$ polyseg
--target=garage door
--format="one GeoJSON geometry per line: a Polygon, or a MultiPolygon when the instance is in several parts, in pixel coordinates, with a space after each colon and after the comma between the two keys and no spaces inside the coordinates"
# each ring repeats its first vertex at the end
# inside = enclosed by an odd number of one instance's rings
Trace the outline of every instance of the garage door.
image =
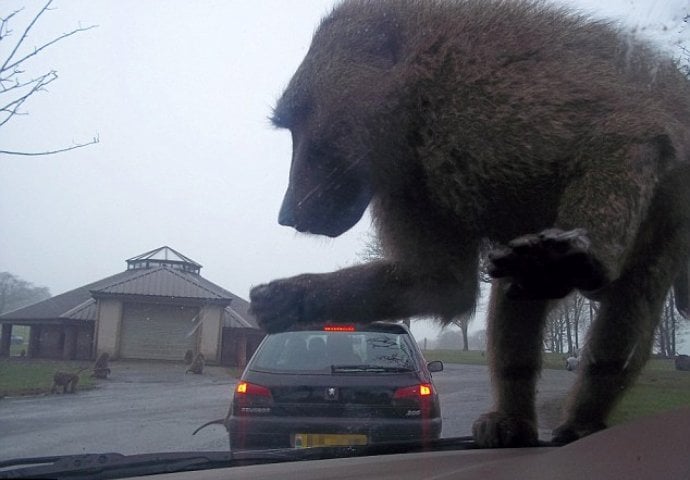
{"type": "Polygon", "coordinates": [[[197,333],[194,329],[199,309],[195,307],[149,304],[124,304],[120,349],[121,358],[142,359],[181,360],[188,349],[195,350],[197,338],[197,333]]]}

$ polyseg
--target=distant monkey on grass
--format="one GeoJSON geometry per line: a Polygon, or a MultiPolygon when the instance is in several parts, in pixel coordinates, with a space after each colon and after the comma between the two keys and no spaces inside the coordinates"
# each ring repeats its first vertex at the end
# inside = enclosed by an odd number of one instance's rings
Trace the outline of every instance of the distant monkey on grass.
{"type": "Polygon", "coordinates": [[[53,394],[57,393],[59,388],[62,388],[62,393],[76,393],[76,388],[79,382],[79,374],[87,368],[83,368],[74,373],[58,371],[56,371],[53,377],[53,384],[51,390],[53,394]]]}
{"type": "Polygon", "coordinates": [[[675,283],[678,310],[688,312],[688,256],[690,246],[690,84],[670,59],[611,25],[545,2],[481,0],[344,0],[320,23],[308,52],[274,109],[273,124],[292,133],[293,151],[289,182],[278,221],[301,232],[335,237],[352,228],[369,205],[386,258],[325,274],[304,274],[253,288],[250,307],[265,330],[278,333],[293,324],[318,321],[363,322],[434,314],[444,325],[476,307],[480,247],[486,239],[499,246],[491,252],[489,272],[494,278],[488,318],[488,352],[496,405],[473,424],[474,439],[482,447],[534,446],[538,441],[535,396],[546,314],[553,302],[577,290],[600,303],[563,422],[554,432],[554,440],[563,444],[600,430],[624,389],[633,382],[650,355],[654,333],[668,289],[675,283]]]}

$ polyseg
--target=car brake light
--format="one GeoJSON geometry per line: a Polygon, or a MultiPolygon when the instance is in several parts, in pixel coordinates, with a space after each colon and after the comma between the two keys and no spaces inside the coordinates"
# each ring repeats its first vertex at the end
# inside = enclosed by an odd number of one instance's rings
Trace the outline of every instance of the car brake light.
{"type": "Polygon", "coordinates": [[[326,325],[323,329],[324,331],[333,332],[354,332],[355,330],[355,326],[353,325],[326,325]]]}
{"type": "Polygon", "coordinates": [[[235,389],[235,394],[246,395],[262,396],[267,397],[271,397],[271,393],[269,389],[265,387],[247,382],[243,381],[238,383],[235,389]]]}
{"type": "Polygon", "coordinates": [[[396,399],[414,397],[422,397],[431,395],[433,391],[431,384],[422,384],[399,388],[395,391],[393,399],[396,399]]]}

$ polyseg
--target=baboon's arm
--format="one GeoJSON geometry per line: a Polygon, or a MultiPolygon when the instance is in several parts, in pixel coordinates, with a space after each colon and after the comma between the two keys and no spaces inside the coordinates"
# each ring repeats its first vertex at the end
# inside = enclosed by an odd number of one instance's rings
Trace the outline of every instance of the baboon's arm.
{"type": "Polygon", "coordinates": [[[267,332],[281,331],[296,323],[306,323],[327,321],[342,322],[370,322],[378,320],[397,319],[421,314],[436,315],[448,319],[471,308],[474,304],[476,288],[476,272],[468,273],[466,285],[448,270],[427,270],[384,261],[377,261],[324,274],[305,274],[285,279],[276,280],[268,284],[255,287],[250,294],[252,311],[267,332]]]}

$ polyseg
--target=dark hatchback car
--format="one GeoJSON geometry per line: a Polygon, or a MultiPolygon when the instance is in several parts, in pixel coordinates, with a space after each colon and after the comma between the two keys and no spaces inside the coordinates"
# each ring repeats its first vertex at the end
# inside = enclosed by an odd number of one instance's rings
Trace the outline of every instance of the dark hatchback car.
{"type": "Polygon", "coordinates": [[[442,426],[439,400],[430,372],[442,371],[444,365],[439,361],[427,363],[409,331],[404,325],[389,323],[375,323],[367,325],[329,325],[268,335],[257,349],[236,386],[229,415],[225,423],[229,433],[231,450],[290,447],[343,446],[413,441],[420,442],[439,438],[442,426]]]}

